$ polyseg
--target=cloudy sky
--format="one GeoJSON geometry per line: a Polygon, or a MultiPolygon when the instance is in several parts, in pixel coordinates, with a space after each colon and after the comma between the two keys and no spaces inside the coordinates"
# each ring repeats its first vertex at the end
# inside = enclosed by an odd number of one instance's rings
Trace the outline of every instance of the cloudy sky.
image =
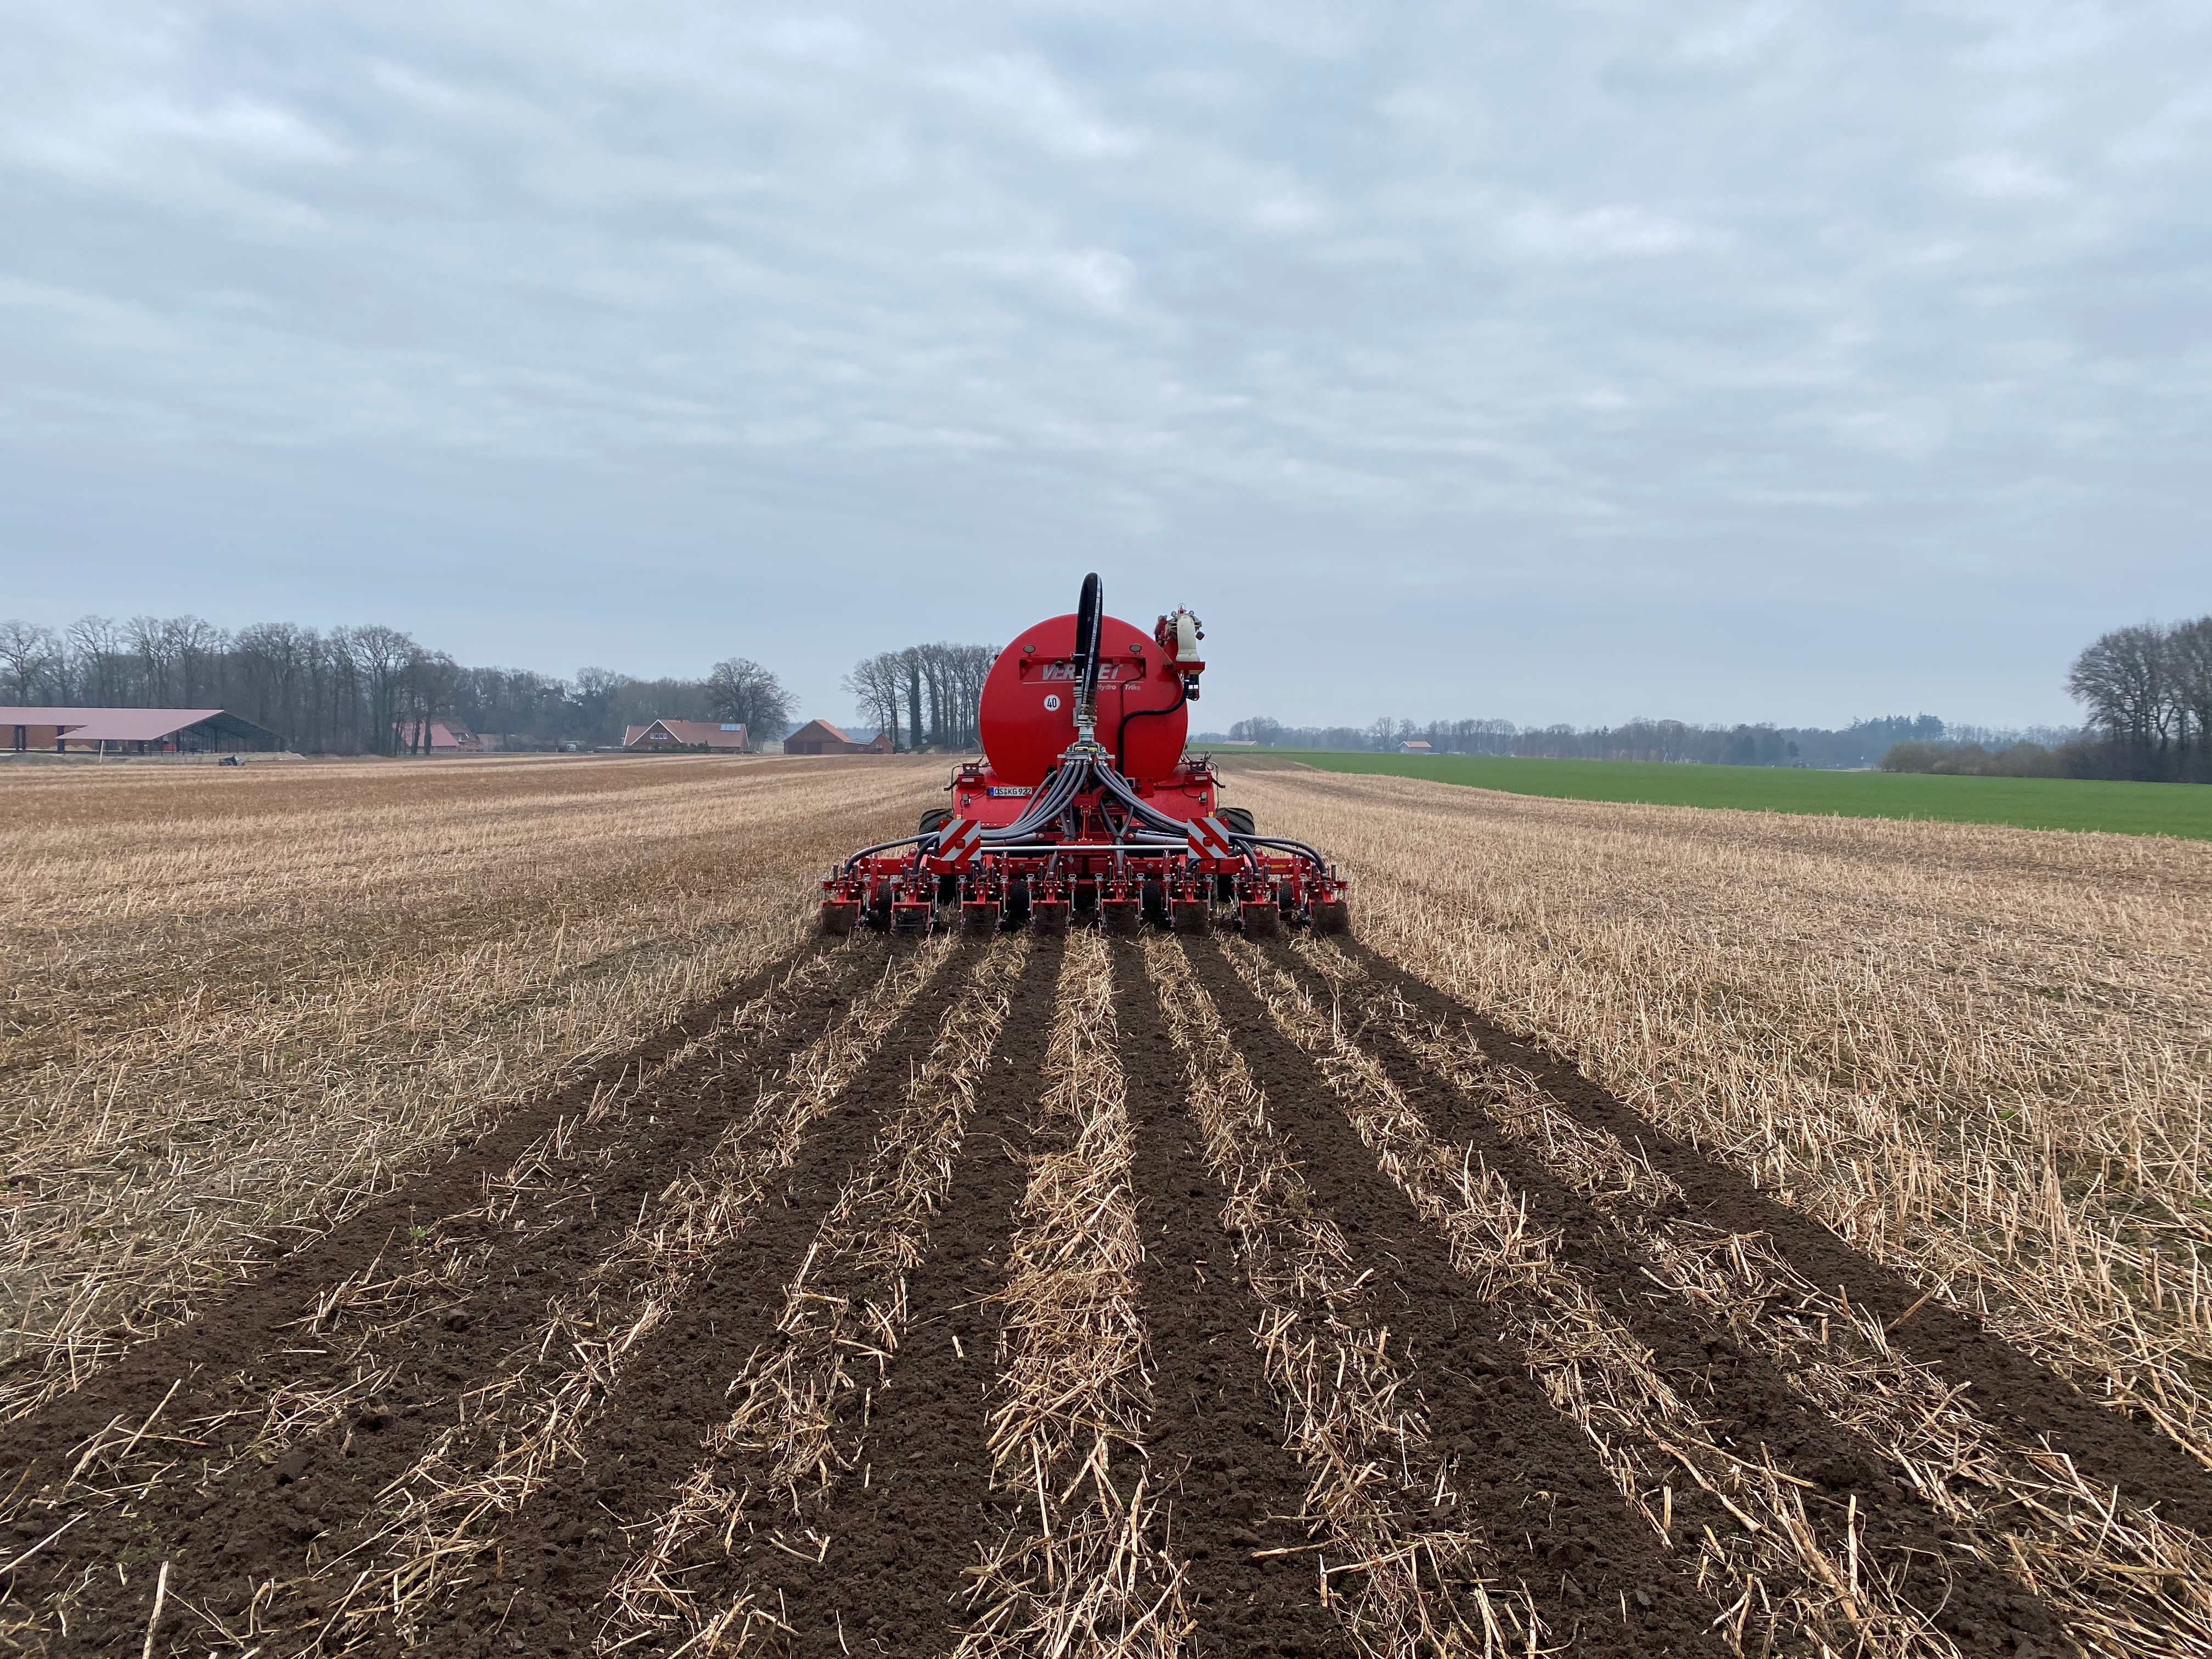
{"type": "Polygon", "coordinates": [[[1822,723],[1899,710],[1999,724],[2067,720],[2066,662],[2105,627],[2212,610],[2212,11],[2201,0],[1358,5],[1276,0],[775,7],[678,0],[0,4],[0,609],[41,620],[191,610],[219,623],[387,621],[469,661],[690,673],[734,652],[777,667],[817,714],[848,711],[837,679],[857,655],[922,638],[999,641],[1071,601],[1086,568],[1132,619],[1188,603],[1210,629],[1208,723],[1488,715],[1528,723],[1650,716],[1822,723]]]}

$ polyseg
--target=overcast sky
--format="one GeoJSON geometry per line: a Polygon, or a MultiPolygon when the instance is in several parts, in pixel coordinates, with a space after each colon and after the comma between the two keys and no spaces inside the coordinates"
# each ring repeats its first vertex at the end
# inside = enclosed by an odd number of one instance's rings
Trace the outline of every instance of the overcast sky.
{"type": "Polygon", "coordinates": [[[2134,3],[1308,3],[814,4],[143,3],[0,2],[0,611],[42,620],[192,610],[218,623],[387,621],[469,662],[690,674],[736,653],[781,671],[811,714],[848,714],[838,678],[858,655],[923,638],[1003,641],[1102,572],[1112,611],[1137,621],[1188,603],[1209,627],[1208,726],[1262,712],[1291,722],[1454,715],[1600,723],[1640,714],[1820,724],[1896,711],[2005,724],[2071,719],[2060,683],[2074,651],[2107,626],[2212,611],[2212,9],[2200,0],[2134,3]]]}

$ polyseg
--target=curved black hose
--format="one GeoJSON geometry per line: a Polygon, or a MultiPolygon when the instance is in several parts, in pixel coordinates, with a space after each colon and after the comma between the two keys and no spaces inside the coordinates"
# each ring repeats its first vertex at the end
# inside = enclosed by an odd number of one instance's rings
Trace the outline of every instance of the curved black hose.
{"type": "Polygon", "coordinates": [[[1164,708],[1127,711],[1124,713],[1117,727],[1114,752],[1116,769],[1126,773],[1126,751],[1125,747],[1127,726],[1136,719],[1166,715],[1184,708],[1188,701],[1188,685],[1179,681],[1178,695],[1175,702],[1164,708]]]}
{"type": "Polygon", "coordinates": [[[1100,665],[1100,635],[1103,611],[1103,586],[1096,572],[1086,574],[1079,596],[1075,642],[1078,674],[1080,687],[1079,709],[1096,710],[1096,690],[1100,665]]]}

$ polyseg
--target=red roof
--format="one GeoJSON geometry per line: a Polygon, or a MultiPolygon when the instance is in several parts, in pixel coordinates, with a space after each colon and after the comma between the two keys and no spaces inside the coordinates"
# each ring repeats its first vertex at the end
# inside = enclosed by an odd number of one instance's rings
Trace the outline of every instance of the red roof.
{"type": "Polygon", "coordinates": [[[165,708],[31,707],[0,707],[0,725],[34,725],[60,726],[63,735],[74,740],[155,741],[224,712],[221,708],[165,708]]]}
{"type": "Polygon", "coordinates": [[[811,734],[824,735],[837,742],[850,744],[853,740],[839,728],[826,720],[816,720],[809,722],[786,739],[787,744],[793,738],[803,738],[811,734]]]}
{"type": "Polygon", "coordinates": [[[665,719],[657,720],[646,726],[626,727],[623,747],[650,747],[663,744],[723,750],[742,750],[749,747],[747,730],[743,724],[665,719]]]}

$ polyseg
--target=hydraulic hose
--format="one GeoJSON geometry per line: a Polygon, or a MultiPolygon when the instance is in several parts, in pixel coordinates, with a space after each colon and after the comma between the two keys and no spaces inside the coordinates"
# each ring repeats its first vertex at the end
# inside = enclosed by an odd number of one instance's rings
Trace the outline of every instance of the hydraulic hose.
{"type": "Polygon", "coordinates": [[[1114,752],[1115,763],[1117,769],[1126,773],[1127,765],[1125,744],[1127,726],[1134,720],[1144,718],[1162,716],[1171,714],[1185,707],[1188,699],[1187,684],[1179,683],[1178,696],[1174,702],[1162,708],[1139,709],[1124,712],[1117,727],[1114,752]]]}

